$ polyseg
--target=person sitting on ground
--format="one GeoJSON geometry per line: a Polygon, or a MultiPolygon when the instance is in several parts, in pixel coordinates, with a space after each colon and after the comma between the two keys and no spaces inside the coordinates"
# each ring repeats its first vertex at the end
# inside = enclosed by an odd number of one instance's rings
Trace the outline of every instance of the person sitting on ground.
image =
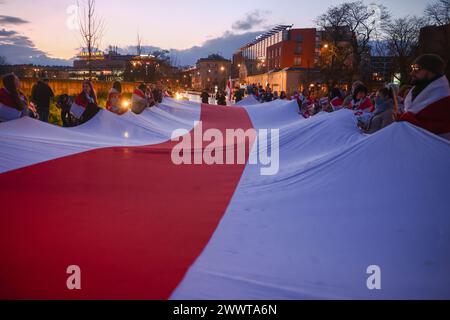
{"type": "Polygon", "coordinates": [[[137,114],[141,114],[146,108],[150,107],[150,105],[147,94],[148,88],[145,84],[141,84],[140,86],[135,89],[132,95],[132,108],[133,113],[137,114]]]}
{"type": "Polygon", "coordinates": [[[71,112],[74,116],[79,122],[80,125],[92,119],[100,110],[98,106],[97,98],[92,82],[88,80],[84,80],[82,87],[82,91],[76,98],[71,107],[71,112]]]}
{"type": "Polygon", "coordinates": [[[372,134],[394,123],[397,114],[398,106],[396,92],[392,86],[382,88],[377,92],[375,100],[375,109],[374,114],[369,123],[365,131],[370,134],[372,134]]]}
{"type": "Polygon", "coordinates": [[[106,104],[106,109],[111,112],[116,114],[121,115],[127,112],[128,108],[123,107],[122,102],[122,87],[120,82],[116,81],[117,82],[114,82],[112,87],[108,95],[108,98],[106,104]]]}
{"type": "Polygon", "coordinates": [[[0,122],[4,122],[13,120],[18,119],[22,117],[28,116],[32,118],[38,119],[39,117],[36,111],[29,104],[27,99],[24,94],[20,90],[21,84],[19,78],[15,74],[11,73],[4,76],[2,80],[4,87],[0,89],[0,122]]]}
{"type": "Polygon", "coordinates": [[[285,91],[281,91],[279,99],[282,100],[287,100],[287,95],[285,91]]]}
{"type": "Polygon", "coordinates": [[[344,100],[340,89],[336,87],[332,89],[330,97],[330,104],[333,111],[337,111],[343,108],[344,104],[344,100]]]}
{"type": "Polygon", "coordinates": [[[446,64],[439,55],[432,54],[425,54],[416,59],[412,67],[412,77],[414,86],[409,93],[405,100],[405,113],[401,116],[400,121],[406,121],[440,136],[450,140],[450,89],[449,82],[445,74],[446,64]]]}
{"type": "Polygon", "coordinates": [[[70,111],[71,109],[72,102],[70,98],[67,94],[63,94],[61,95],[60,95],[56,104],[56,108],[60,109],[62,122],[63,122],[63,127],[73,127],[76,123],[76,122],[72,115],[70,111]]]}
{"type": "Polygon", "coordinates": [[[49,85],[49,79],[44,79],[39,81],[32,87],[32,100],[36,105],[40,120],[44,122],[48,123],[49,119],[50,109],[50,104],[51,100],[54,96],[53,92],[49,85]]]}
{"type": "Polygon", "coordinates": [[[209,100],[210,96],[207,90],[205,88],[201,94],[201,99],[203,104],[209,104],[209,100]]]}

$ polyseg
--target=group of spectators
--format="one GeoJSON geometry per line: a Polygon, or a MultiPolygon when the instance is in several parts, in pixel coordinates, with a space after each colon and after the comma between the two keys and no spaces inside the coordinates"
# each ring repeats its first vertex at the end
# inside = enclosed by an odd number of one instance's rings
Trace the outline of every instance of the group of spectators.
{"type": "MultiPolygon", "coordinates": [[[[299,107],[299,112],[303,117],[308,118],[322,112],[334,112],[343,109],[353,110],[358,120],[359,127],[365,132],[371,134],[384,128],[397,121],[406,121],[450,140],[450,88],[448,80],[445,75],[446,63],[442,58],[434,54],[425,54],[416,59],[411,67],[411,75],[412,81],[411,85],[404,85],[400,88],[393,84],[386,85],[371,93],[362,81],[357,81],[353,84],[351,90],[347,92],[337,87],[333,88],[328,96],[317,96],[314,91],[306,89],[301,92],[295,92],[289,100],[296,100],[299,107]]],[[[252,95],[261,103],[268,102],[279,99],[287,99],[286,94],[282,91],[279,97],[268,85],[265,89],[261,86],[252,85],[247,88],[248,93],[252,95]]]]}
{"type": "MultiPolygon", "coordinates": [[[[218,90],[215,95],[211,95],[206,88],[205,90],[203,90],[200,96],[201,98],[202,103],[207,104],[211,103],[210,102],[210,98],[215,98],[217,105],[222,106],[227,106],[228,94],[223,90],[218,90]]],[[[232,98],[235,103],[237,103],[243,99],[245,95],[245,91],[238,88],[235,88],[234,92],[230,98],[232,98]]]]}
{"type": "MultiPolygon", "coordinates": [[[[367,87],[360,81],[356,81],[348,93],[338,88],[333,88],[328,96],[322,97],[316,96],[314,92],[307,89],[296,93],[289,99],[298,101],[299,113],[306,118],[321,112],[334,112],[345,108],[353,110],[358,120],[359,127],[366,133],[374,133],[397,121],[407,121],[417,126],[444,137],[450,140],[450,86],[445,74],[446,64],[439,56],[432,54],[421,55],[413,64],[411,72],[412,85],[399,88],[394,85],[383,86],[375,92],[370,93],[367,87]]],[[[3,76],[3,86],[0,90],[0,122],[12,120],[28,116],[48,123],[49,118],[50,102],[55,95],[45,79],[35,84],[32,90],[31,101],[22,93],[20,81],[13,73],[3,76]]],[[[164,89],[160,81],[156,85],[141,83],[134,91],[130,102],[123,98],[121,82],[115,82],[110,90],[105,108],[111,112],[120,115],[130,110],[137,114],[162,102],[164,96],[171,96],[170,91],[164,89]]],[[[60,110],[63,125],[69,127],[88,122],[101,109],[92,82],[84,80],[81,92],[73,99],[67,94],[60,95],[56,104],[60,110]]],[[[286,92],[277,93],[268,86],[264,88],[261,86],[249,85],[246,92],[262,103],[288,99],[286,92]]],[[[220,90],[215,97],[219,105],[226,105],[227,95],[220,90]]],[[[233,97],[236,102],[241,101],[245,94],[244,90],[236,88],[233,97]]],[[[208,103],[210,96],[206,89],[201,96],[203,103],[208,103]]]]}
{"type": "Polygon", "coordinates": [[[282,92],[274,91],[268,84],[265,89],[262,85],[257,86],[256,84],[252,84],[246,87],[248,88],[246,89],[248,94],[254,96],[256,100],[262,103],[265,103],[277,100],[286,100],[289,98],[288,97],[285,91],[280,91],[282,92]]]}
{"type": "MultiPolygon", "coordinates": [[[[51,101],[54,97],[54,94],[48,83],[47,79],[40,80],[33,86],[31,96],[31,101],[28,100],[26,96],[21,90],[21,84],[19,78],[13,74],[9,74],[4,76],[2,80],[4,86],[0,90],[0,122],[4,122],[28,116],[45,122],[49,122],[50,107],[51,101]]],[[[108,94],[108,98],[104,107],[109,111],[116,114],[121,115],[130,110],[136,114],[142,113],[145,109],[150,108],[162,102],[164,96],[171,96],[170,90],[164,90],[161,81],[156,84],[147,84],[143,83],[133,90],[131,99],[131,103],[123,97],[121,82],[114,82],[112,87],[108,94]]],[[[56,105],[61,114],[61,119],[64,127],[72,127],[86,122],[93,118],[102,107],[99,103],[95,89],[91,81],[86,80],[82,84],[81,92],[74,97],[64,94],[60,95],[57,100],[56,105]]]]}

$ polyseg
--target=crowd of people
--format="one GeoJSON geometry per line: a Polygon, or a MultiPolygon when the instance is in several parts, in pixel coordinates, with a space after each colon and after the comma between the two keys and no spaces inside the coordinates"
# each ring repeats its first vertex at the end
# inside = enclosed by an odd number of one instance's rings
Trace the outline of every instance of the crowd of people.
{"type": "MultiPolygon", "coordinates": [[[[39,80],[32,88],[31,101],[28,100],[25,94],[21,91],[21,83],[18,77],[13,74],[7,74],[2,78],[3,86],[0,90],[0,122],[4,122],[17,119],[28,116],[45,122],[49,122],[50,107],[51,101],[54,97],[54,94],[48,83],[48,79],[39,80]]],[[[133,90],[131,99],[131,103],[123,97],[122,90],[122,86],[120,82],[114,82],[110,91],[105,105],[105,109],[118,115],[122,115],[130,110],[136,114],[140,114],[146,109],[160,104],[165,96],[173,96],[169,89],[164,89],[162,83],[152,84],[147,84],[143,83],[133,90]]],[[[64,127],[71,127],[85,123],[94,117],[102,107],[99,103],[92,81],[85,80],[82,84],[81,92],[73,98],[67,94],[63,94],[58,97],[56,105],[60,111],[62,123],[64,127]]]]}
{"type": "MultiPolygon", "coordinates": [[[[368,88],[360,81],[355,81],[349,93],[335,86],[327,96],[316,95],[314,90],[305,89],[301,92],[296,92],[289,98],[285,92],[273,91],[269,84],[266,88],[250,84],[245,91],[261,103],[265,103],[277,100],[294,100],[298,102],[299,112],[303,117],[308,118],[322,112],[334,112],[345,108],[353,110],[358,120],[359,127],[366,133],[374,133],[397,121],[406,121],[434,133],[450,139],[450,89],[448,80],[445,74],[446,63],[439,56],[432,54],[421,55],[413,64],[411,72],[412,82],[411,86],[398,87],[392,84],[381,87],[375,92],[369,92],[368,88]]],[[[54,95],[46,80],[38,81],[32,90],[30,102],[22,92],[19,78],[13,74],[3,76],[3,87],[0,91],[0,122],[26,117],[31,117],[48,123],[49,118],[50,102],[54,95]]],[[[140,114],[145,110],[161,103],[164,96],[172,96],[170,90],[164,90],[161,81],[155,85],[142,83],[133,91],[131,103],[123,98],[121,82],[114,82],[108,96],[105,107],[110,112],[121,115],[130,110],[136,114],[140,114]]],[[[56,104],[60,110],[62,122],[65,127],[75,126],[86,122],[93,118],[101,109],[92,82],[84,80],[80,93],[73,99],[67,94],[60,95],[56,104]]],[[[227,94],[223,91],[218,91],[215,97],[218,105],[227,106],[227,94]]],[[[236,103],[241,101],[245,95],[244,89],[236,88],[233,97],[236,103]]],[[[209,103],[210,95],[206,90],[201,95],[202,103],[209,103]]]]}
{"type": "Polygon", "coordinates": [[[270,84],[266,88],[254,84],[247,87],[247,92],[261,103],[269,102],[280,99],[284,100],[288,99],[297,101],[299,108],[299,112],[305,119],[322,112],[334,112],[346,108],[354,111],[359,126],[364,132],[372,134],[388,126],[397,121],[407,121],[450,140],[450,88],[448,80],[445,74],[446,64],[441,57],[433,54],[425,54],[416,59],[412,66],[411,75],[412,81],[411,85],[398,86],[393,84],[386,85],[371,93],[362,81],[355,81],[348,92],[337,87],[333,88],[328,95],[324,96],[317,95],[314,90],[305,89],[301,92],[295,92],[289,99],[284,91],[279,94],[271,89],[270,84]]]}
{"type": "Polygon", "coordinates": [[[245,96],[245,91],[238,88],[235,88],[233,95],[229,97],[227,93],[223,90],[219,90],[214,94],[216,95],[211,95],[207,89],[203,90],[200,96],[202,103],[206,104],[210,104],[210,99],[213,98],[215,99],[217,105],[222,106],[227,106],[227,102],[231,97],[235,103],[237,103],[242,100],[245,96]]]}

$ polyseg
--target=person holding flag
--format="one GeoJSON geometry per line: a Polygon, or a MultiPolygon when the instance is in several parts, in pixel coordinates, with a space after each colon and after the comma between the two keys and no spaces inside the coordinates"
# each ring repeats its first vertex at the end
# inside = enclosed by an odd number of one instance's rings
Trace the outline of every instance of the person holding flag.
{"type": "Polygon", "coordinates": [[[227,95],[227,99],[230,103],[232,100],[232,81],[231,76],[227,82],[226,91],[227,95]]]}

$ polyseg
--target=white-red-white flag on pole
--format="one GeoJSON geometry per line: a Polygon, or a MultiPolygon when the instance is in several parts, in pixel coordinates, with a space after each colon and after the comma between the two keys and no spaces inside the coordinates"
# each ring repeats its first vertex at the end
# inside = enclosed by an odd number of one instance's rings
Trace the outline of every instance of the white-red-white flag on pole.
{"type": "Polygon", "coordinates": [[[226,89],[227,93],[228,101],[232,101],[232,81],[231,77],[230,77],[227,83],[227,87],[226,89]]]}

